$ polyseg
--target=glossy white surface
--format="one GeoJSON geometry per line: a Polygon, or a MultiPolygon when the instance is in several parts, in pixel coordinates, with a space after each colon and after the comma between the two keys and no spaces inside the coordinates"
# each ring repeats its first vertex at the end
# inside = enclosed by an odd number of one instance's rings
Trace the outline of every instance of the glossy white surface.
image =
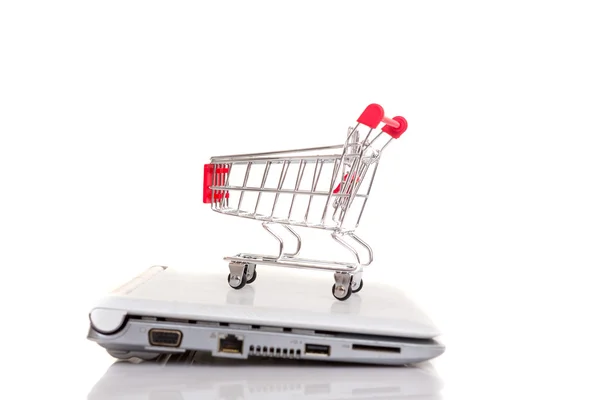
{"type": "MultiPolygon", "coordinates": [[[[416,338],[432,338],[439,335],[438,330],[424,312],[398,289],[390,286],[366,280],[363,290],[344,302],[332,298],[330,287],[333,283],[333,274],[324,274],[324,279],[309,278],[300,273],[280,268],[257,268],[259,279],[239,290],[232,289],[227,283],[227,273],[209,273],[183,271],[171,266],[125,291],[118,291],[102,299],[95,308],[102,310],[100,322],[105,326],[116,320],[109,310],[113,309],[118,316],[124,310],[131,314],[237,323],[269,325],[288,327],[398,336],[416,338]]],[[[92,310],[92,323],[96,321],[92,310]]]]}
{"type": "Polygon", "coordinates": [[[203,359],[198,356],[175,357],[155,363],[134,364],[118,362],[112,365],[89,392],[88,400],[151,400],[159,398],[164,400],[221,399],[310,399],[318,400],[361,399],[407,399],[432,400],[441,398],[443,382],[429,363],[415,367],[389,368],[372,368],[291,362],[255,362],[243,367],[227,361],[203,359]]]}

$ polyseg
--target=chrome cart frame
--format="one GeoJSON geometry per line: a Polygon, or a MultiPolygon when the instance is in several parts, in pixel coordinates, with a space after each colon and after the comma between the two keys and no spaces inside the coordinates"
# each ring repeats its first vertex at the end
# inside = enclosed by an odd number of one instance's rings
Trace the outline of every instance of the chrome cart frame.
{"type": "Polygon", "coordinates": [[[362,269],[373,262],[373,249],[354,233],[360,222],[370,193],[382,153],[391,141],[400,137],[407,129],[407,121],[402,117],[387,118],[384,114],[383,107],[372,103],[362,113],[354,127],[349,127],[343,144],[338,145],[259,153],[215,156],[204,167],[203,202],[211,205],[213,211],[228,215],[261,221],[263,226],[279,243],[278,255],[243,253],[223,258],[229,263],[228,285],[239,290],[257,278],[256,265],[276,266],[315,269],[334,272],[333,296],[339,300],[345,300],[363,288],[362,269]],[[323,229],[331,232],[331,237],[353,254],[355,262],[299,258],[302,242],[296,227],[323,229]],[[294,251],[286,253],[282,233],[294,239],[294,251]],[[275,231],[276,225],[283,228],[281,234],[275,231]],[[372,134],[382,122],[382,128],[378,133],[372,134]]]}

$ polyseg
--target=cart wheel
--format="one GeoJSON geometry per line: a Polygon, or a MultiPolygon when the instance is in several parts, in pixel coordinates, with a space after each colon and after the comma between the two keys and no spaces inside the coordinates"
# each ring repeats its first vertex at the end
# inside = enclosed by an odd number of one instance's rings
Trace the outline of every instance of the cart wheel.
{"type": "Polygon", "coordinates": [[[257,272],[255,268],[253,271],[252,277],[251,275],[250,279],[246,278],[247,279],[246,284],[250,284],[254,282],[255,281],[257,277],[257,272]]]}
{"type": "Polygon", "coordinates": [[[245,273],[241,275],[241,279],[237,279],[233,278],[232,277],[230,273],[228,276],[228,282],[230,286],[234,289],[239,289],[243,288],[246,284],[247,282],[245,273]]]}
{"type": "Polygon", "coordinates": [[[345,301],[346,300],[351,296],[352,292],[352,290],[347,290],[341,286],[337,286],[335,283],[332,287],[332,293],[335,298],[341,301],[345,301]]]}
{"type": "Polygon", "coordinates": [[[359,284],[357,288],[355,290],[354,286],[352,289],[352,293],[357,293],[362,290],[363,286],[363,280],[361,279],[359,284]]]}

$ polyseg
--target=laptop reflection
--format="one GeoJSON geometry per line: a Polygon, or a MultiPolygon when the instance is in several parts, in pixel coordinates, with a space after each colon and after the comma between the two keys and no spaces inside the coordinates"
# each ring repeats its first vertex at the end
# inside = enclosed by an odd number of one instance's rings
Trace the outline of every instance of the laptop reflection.
{"type": "Polygon", "coordinates": [[[216,359],[201,353],[188,353],[175,356],[164,356],[153,362],[115,362],[90,391],[88,400],[112,399],[127,400],[166,400],[209,399],[231,400],[236,399],[403,399],[439,400],[443,383],[431,365],[427,363],[416,366],[398,367],[358,366],[288,360],[251,359],[242,363],[236,360],[216,359]]]}

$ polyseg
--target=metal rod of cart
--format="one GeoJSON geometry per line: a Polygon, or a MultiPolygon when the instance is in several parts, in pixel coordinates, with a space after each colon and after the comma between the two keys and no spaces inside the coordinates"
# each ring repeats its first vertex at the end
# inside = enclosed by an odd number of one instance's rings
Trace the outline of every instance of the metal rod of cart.
{"type": "Polygon", "coordinates": [[[338,145],[259,153],[228,155],[211,157],[210,163],[204,165],[203,202],[211,205],[213,211],[228,215],[261,221],[262,227],[278,241],[279,253],[270,255],[247,253],[241,253],[223,258],[229,262],[228,282],[233,289],[241,289],[257,279],[256,265],[315,269],[334,272],[333,296],[339,300],[345,300],[363,288],[362,269],[373,262],[373,249],[354,233],[360,223],[383,151],[393,139],[399,138],[407,129],[407,121],[401,116],[390,118],[385,116],[383,108],[377,104],[369,104],[357,120],[355,125],[348,128],[345,141],[338,145]],[[334,260],[310,259],[298,257],[303,244],[296,228],[311,228],[330,231],[333,239],[353,255],[353,262],[334,260]],[[284,251],[290,238],[294,242],[293,251],[284,251]]]}

